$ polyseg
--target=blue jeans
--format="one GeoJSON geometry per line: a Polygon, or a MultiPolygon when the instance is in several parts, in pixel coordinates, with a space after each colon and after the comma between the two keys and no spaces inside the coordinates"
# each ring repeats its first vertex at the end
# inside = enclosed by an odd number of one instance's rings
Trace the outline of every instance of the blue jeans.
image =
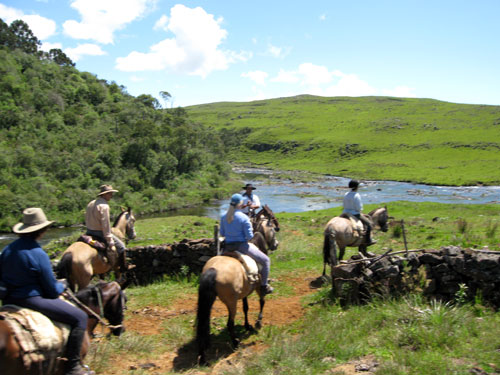
{"type": "Polygon", "coordinates": [[[71,329],[76,328],[81,328],[85,330],[87,327],[88,316],[84,311],[60,299],[49,299],[38,296],[21,299],[7,298],[4,302],[4,304],[13,304],[18,306],[28,308],[40,312],[52,320],[70,325],[71,329]]]}
{"type": "Polygon", "coordinates": [[[254,244],[245,242],[241,242],[237,249],[241,253],[249,256],[262,266],[261,277],[261,285],[268,285],[268,278],[270,270],[270,266],[271,262],[269,257],[258,249],[254,244]]]}

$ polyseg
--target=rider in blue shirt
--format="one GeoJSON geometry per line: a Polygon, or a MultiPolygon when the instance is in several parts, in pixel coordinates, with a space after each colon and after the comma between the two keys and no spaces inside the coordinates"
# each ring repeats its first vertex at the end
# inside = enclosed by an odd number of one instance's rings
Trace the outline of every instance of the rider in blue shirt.
{"type": "Polygon", "coordinates": [[[248,242],[253,238],[253,231],[251,222],[249,217],[240,210],[243,204],[243,196],[239,194],[234,194],[231,199],[230,206],[227,212],[221,217],[220,224],[220,234],[225,237],[226,244],[231,244],[241,253],[250,256],[258,263],[262,265],[261,280],[261,293],[266,294],[272,293],[274,289],[268,284],[268,278],[270,270],[270,260],[268,256],[262,252],[253,244],[248,242]]]}
{"type": "Polygon", "coordinates": [[[80,363],[80,354],[87,325],[88,316],[85,312],[63,300],[58,298],[67,286],[55,279],[49,257],[37,242],[53,222],[47,220],[42,208],[28,208],[23,211],[23,221],[13,226],[13,232],[18,234],[20,238],[6,246],[0,255],[0,280],[7,285],[7,295],[3,300],[3,304],[11,304],[37,311],[56,321],[68,324],[71,328],[66,348],[66,355],[67,359],[65,375],[87,375],[93,373],[85,370],[80,363]]]}

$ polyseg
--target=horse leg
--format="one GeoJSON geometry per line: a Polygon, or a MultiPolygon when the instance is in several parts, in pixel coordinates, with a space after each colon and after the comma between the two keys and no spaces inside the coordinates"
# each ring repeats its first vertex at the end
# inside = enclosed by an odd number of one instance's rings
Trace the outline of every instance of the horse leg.
{"type": "Polygon", "coordinates": [[[245,329],[248,331],[253,331],[253,327],[249,324],[248,317],[248,311],[249,309],[248,304],[248,300],[246,296],[244,299],[243,297],[243,308],[245,320],[245,329]]]}
{"type": "Polygon", "coordinates": [[[256,320],[255,327],[259,330],[262,326],[263,313],[263,309],[265,304],[265,296],[259,294],[260,298],[259,297],[260,309],[257,321],[256,320]]]}
{"type": "Polygon", "coordinates": [[[344,253],[344,249],[342,247],[338,247],[340,248],[339,259],[337,259],[336,249],[337,247],[335,235],[334,233],[330,233],[329,235],[328,233],[328,241],[330,253],[330,257],[331,265],[335,267],[338,263],[338,261],[342,260],[342,258],[344,253]]]}
{"type": "Polygon", "coordinates": [[[236,335],[234,328],[234,322],[237,310],[237,299],[233,299],[235,300],[229,302],[231,303],[227,304],[228,314],[227,328],[230,336],[233,348],[234,349],[236,349],[239,345],[239,341],[236,335]]]}
{"type": "Polygon", "coordinates": [[[339,246],[339,257],[338,261],[340,262],[342,260],[345,253],[345,246],[339,246]]]}

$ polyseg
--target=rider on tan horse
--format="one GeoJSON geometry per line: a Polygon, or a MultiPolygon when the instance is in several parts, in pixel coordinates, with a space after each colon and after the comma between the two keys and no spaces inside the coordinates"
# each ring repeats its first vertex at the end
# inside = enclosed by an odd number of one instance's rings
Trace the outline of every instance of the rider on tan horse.
{"type": "Polygon", "coordinates": [[[102,185],[97,198],[89,203],[86,210],[85,219],[87,230],[87,234],[100,240],[104,240],[107,245],[107,249],[106,256],[114,269],[119,268],[122,273],[134,267],[127,265],[126,258],[125,244],[115,235],[111,232],[110,213],[108,202],[113,197],[113,193],[118,192],[118,190],[114,190],[111,185],[102,185]]]}
{"type": "Polygon", "coordinates": [[[253,244],[248,242],[252,239],[254,235],[250,219],[241,210],[243,203],[243,197],[239,194],[234,194],[231,199],[230,206],[227,212],[221,217],[220,224],[220,234],[225,237],[226,251],[236,251],[249,256],[262,265],[261,280],[261,291],[262,295],[268,294],[273,292],[273,288],[268,283],[268,277],[270,270],[270,260],[268,256],[262,252],[253,244]]]}
{"type": "Polygon", "coordinates": [[[377,242],[371,238],[372,225],[371,220],[362,214],[363,206],[360,195],[357,191],[360,183],[356,180],[351,180],[348,186],[352,190],[345,194],[343,201],[343,212],[341,216],[348,218],[350,214],[355,217],[361,221],[366,229],[366,235],[365,240],[367,246],[372,245],[377,242]]]}

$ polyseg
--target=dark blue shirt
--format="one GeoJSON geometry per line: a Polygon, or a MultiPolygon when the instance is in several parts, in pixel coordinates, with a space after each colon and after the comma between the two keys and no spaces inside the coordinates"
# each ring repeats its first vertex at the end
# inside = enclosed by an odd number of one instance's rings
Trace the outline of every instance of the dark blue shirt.
{"type": "Polygon", "coordinates": [[[9,298],[22,299],[30,297],[39,296],[46,298],[57,298],[64,290],[64,285],[55,279],[49,257],[41,247],[35,240],[21,236],[19,239],[6,246],[0,255],[0,277],[8,286],[9,293],[8,294],[9,298]]]}

